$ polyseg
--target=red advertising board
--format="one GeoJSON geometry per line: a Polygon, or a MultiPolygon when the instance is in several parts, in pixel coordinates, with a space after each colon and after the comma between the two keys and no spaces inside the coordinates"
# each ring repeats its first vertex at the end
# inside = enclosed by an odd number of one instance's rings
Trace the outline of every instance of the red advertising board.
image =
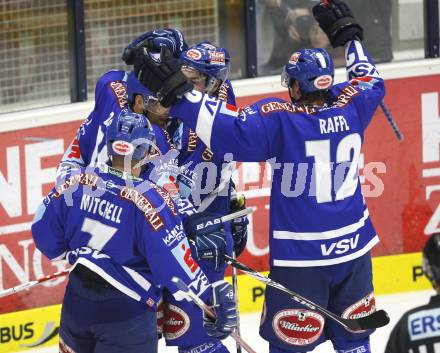
{"type": "MultiPolygon", "coordinates": [[[[390,80],[387,84],[387,95],[385,101],[406,138],[402,143],[396,139],[382,112],[378,110],[367,132],[360,167],[361,180],[371,216],[382,242],[374,250],[374,256],[420,251],[427,234],[440,229],[440,211],[438,207],[440,196],[440,116],[439,108],[440,96],[440,75],[431,76],[390,80]]],[[[80,121],[1,133],[0,150],[0,290],[58,271],[64,265],[60,263],[51,264],[35,249],[30,232],[30,226],[35,210],[42,198],[50,189],[55,177],[55,170],[64,150],[72,138],[80,121]]],[[[239,166],[237,173],[237,183],[247,196],[248,204],[256,209],[251,218],[249,239],[245,253],[241,257],[242,261],[259,270],[268,269],[268,210],[270,190],[270,173],[265,164],[247,163],[239,166]]],[[[0,299],[0,313],[53,304],[61,302],[65,281],[61,279],[49,282],[34,289],[0,299]]],[[[239,106],[255,102],[260,96],[238,98],[239,106]]],[[[287,94],[273,94],[285,98],[287,94]]]]}

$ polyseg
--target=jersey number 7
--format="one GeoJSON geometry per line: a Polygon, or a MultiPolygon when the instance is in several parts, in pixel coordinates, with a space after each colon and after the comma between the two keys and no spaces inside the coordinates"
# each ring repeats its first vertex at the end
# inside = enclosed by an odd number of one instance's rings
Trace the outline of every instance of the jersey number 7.
{"type": "Polygon", "coordinates": [[[90,234],[91,238],[87,244],[87,246],[95,250],[101,251],[105,245],[114,235],[118,230],[116,227],[112,227],[102,223],[96,220],[85,217],[81,229],[82,232],[90,234]]]}

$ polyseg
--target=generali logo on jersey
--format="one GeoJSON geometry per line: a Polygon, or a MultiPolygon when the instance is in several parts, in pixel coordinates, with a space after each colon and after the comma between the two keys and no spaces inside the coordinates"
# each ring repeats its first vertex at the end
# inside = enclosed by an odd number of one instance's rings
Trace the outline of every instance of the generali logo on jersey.
{"type": "MultiPolygon", "coordinates": [[[[376,311],[375,299],[373,291],[371,293],[361,299],[355,303],[350,306],[343,312],[342,317],[348,319],[357,319],[365,317],[371,314],[376,311]]],[[[361,332],[360,330],[356,332],[361,332]]]]}
{"type": "Polygon", "coordinates": [[[320,336],[323,330],[324,324],[324,317],[316,312],[300,309],[281,310],[275,315],[272,322],[272,326],[275,333],[282,341],[290,345],[304,346],[315,342],[320,336]]]}
{"type": "Polygon", "coordinates": [[[157,231],[164,227],[164,222],[159,212],[150,202],[147,198],[136,190],[128,187],[124,187],[120,192],[120,196],[124,199],[126,199],[134,203],[138,209],[140,209],[144,214],[145,218],[150,224],[155,231],[157,231]]]}
{"type": "Polygon", "coordinates": [[[169,304],[167,309],[164,326],[164,335],[167,340],[171,340],[176,339],[180,337],[188,331],[190,324],[190,320],[187,314],[180,308],[174,305],[169,304]]]}

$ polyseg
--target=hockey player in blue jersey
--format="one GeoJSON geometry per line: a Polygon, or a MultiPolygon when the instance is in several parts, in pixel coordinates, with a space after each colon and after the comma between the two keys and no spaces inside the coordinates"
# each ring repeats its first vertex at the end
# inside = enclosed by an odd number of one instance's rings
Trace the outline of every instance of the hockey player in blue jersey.
{"type": "Polygon", "coordinates": [[[106,143],[110,162],[96,167],[74,169],[63,183],[56,186],[37,210],[32,227],[32,232],[37,248],[51,260],[66,258],[73,265],[63,302],[60,327],[60,352],[97,353],[157,352],[156,306],[163,287],[181,299],[183,293],[178,291],[170,279],[174,276],[179,277],[205,301],[212,304],[217,316],[216,322],[204,319],[206,331],[215,337],[224,338],[233,331],[236,321],[236,313],[231,286],[223,281],[210,284],[202,270],[192,258],[190,248],[175,204],[168,193],[153,183],[140,179],[141,168],[140,164],[151,148],[152,132],[145,117],[123,109],[120,114],[111,121],[106,132],[106,143]]]}
{"type": "MultiPolygon", "coordinates": [[[[105,135],[106,128],[113,117],[117,116],[122,109],[130,108],[133,112],[148,116],[155,134],[155,142],[156,148],[151,151],[151,158],[166,154],[172,147],[169,136],[165,130],[161,128],[169,117],[169,109],[164,109],[157,101],[151,91],[142,86],[136,78],[133,73],[121,70],[111,70],[102,75],[97,82],[95,90],[95,105],[93,110],[78,130],[77,134],[63,156],[60,165],[59,171],[61,175],[73,166],[82,166],[95,165],[99,163],[105,163],[108,159],[106,150],[105,135]]],[[[187,49],[187,45],[180,31],[173,29],[166,29],[146,32],[135,40],[124,50],[123,58],[127,65],[131,63],[134,48],[147,47],[152,53],[160,51],[160,47],[167,46],[177,58],[182,51],[187,49]]],[[[163,180],[156,180],[162,186],[168,182],[168,177],[164,175],[163,180]]],[[[142,177],[146,177],[149,171],[145,168],[142,177]]]]}
{"type": "MultiPolygon", "coordinates": [[[[171,116],[178,116],[195,131],[202,141],[217,154],[233,153],[234,161],[267,161],[272,164],[273,172],[270,209],[270,277],[311,300],[346,318],[365,316],[375,310],[370,250],[379,240],[371,221],[361,191],[357,168],[365,130],[385,93],[384,83],[359,39],[364,34],[346,4],[339,0],[332,0],[329,5],[318,4],[314,9],[314,15],[334,46],[345,46],[346,52],[348,82],[333,85],[334,73],[332,60],[324,49],[301,50],[293,54],[284,69],[283,82],[288,88],[291,101],[268,97],[238,111],[215,98],[192,91],[182,94],[183,75],[178,81],[175,73],[172,86],[169,80],[173,59],[165,60],[159,65],[140,53],[136,56],[135,71],[140,81],[154,92],[160,91],[166,105],[171,105],[171,116]]],[[[274,289],[267,288],[260,333],[270,343],[270,353],[289,352],[308,352],[325,340],[330,339],[337,353],[370,352],[369,339],[370,331],[356,333],[347,331],[333,322],[326,322],[320,314],[302,307],[274,289]]]]}
{"type": "MultiPolygon", "coordinates": [[[[168,130],[172,136],[173,143],[179,151],[178,161],[180,166],[185,166],[184,172],[188,171],[189,175],[180,175],[180,192],[185,197],[189,197],[199,212],[207,211],[224,214],[244,208],[244,202],[235,202],[236,206],[230,207],[229,197],[238,198],[234,189],[231,177],[235,164],[217,156],[205,145],[191,128],[183,124],[181,120],[175,117],[168,126],[168,130]],[[203,165],[207,162],[212,162],[216,170],[215,182],[204,182],[202,177],[194,177],[194,169],[203,165]],[[193,179],[198,179],[195,186],[193,179]]],[[[180,55],[182,63],[182,71],[196,91],[202,92],[215,97],[231,105],[236,105],[235,95],[229,78],[231,58],[227,50],[205,41],[191,47],[180,55]]],[[[234,249],[238,256],[243,250],[247,239],[247,217],[235,219],[232,223],[232,229],[234,236],[234,249]]]]}
{"type": "MultiPolygon", "coordinates": [[[[243,208],[245,204],[231,209],[231,195],[233,183],[231,179],[235,164],[224,160],[223,156],[214,155],[199,138],[195,132],[181,121],[177,116],[168,125],[167,129],[171,136],[173,143],[179,152],[178,161],[180,172],[178,179],[179,192],[181,196],[188,199],[195,207],[195,213],[189,216],[187,223],[201,223],[214,215],[220,217],[243,208]],[[211,172],[205,172],[203,168],[209,168],[211,172]]],[[[215,46],[208,42],[202,42],[191,47],[180,55],[183,64],[182,70],[189,82],[193,83],[196,90],[216,97],[230,104],[235,104],[235,97],[228,77],[230,69],[230,56],[226,49],[215,46]]],[[[204,332],[198,310],[190,303],[175,300],[171,294],[165,294],[164,299],[164,310],[163,333],[168,345],[179,346],[179,353],[202,352],[229,352],[220,340],[213,339],[204,332]],[[176,317],[183,318],[176,328],[176,317]]],[[[196,241],[217,244],[214,248],[226,250],[218,252],[214,259],[205,260],[198,257],[198,262],[210,281],[216,281],[224,278],[226,264],[223,259],[225,252],[231,256],[233,245],[235,252],[238,256],[243,250],[247,240],[247,220],[245,216],[234,220],[231,225],[225,225],[208,234],[201,241],[198,230],[189,235],[196,241]],[[232,239],[231,230],[235,231],[232,239]],[[222,247],[222,241],[227,245],[222,247]]],[[[200,244],[195,249],[199,247],[204,245],[200,244]]]]}
{"type": "MultiPolygon", "coordinates": [[[[177,177],[174,166],[174,158],[177,154],[167,131],[162,129],[169,117],[169,109],[164,109],[158,102],[154,95],[140,83],[131,72],[113,70],[106,73],[99,80],[96,86],[94,110],[80,128],[76,138],[64,155],[61,166],[68,169],[73,165],[85,166],[100,163],[106,163],[108,159],[105,133],[107,125],[118,112],[127,108],[137,113],[142,113],[148,117],[154,132],[154,144],[157,148],[151,149],[149,159],[148,168],[144,168],[141,175],[142,179],[149,179],[171,192],[175,186],[174,181],[177,177]]],[[[133,49],[138,48],[145,48],[154,60],[159,60],[159,49],[164,46],[171,50],[175,56],[179,56],[187,47],[182,35],[178,30],[164,29],[145,33],[128,45],[123,54],[123,60],[128,64],[132,63],[133,49]]],[[[202,260],[207,267],[216,260],[213,271],[214,275],[210,276],[210,280],[217,280],[223,277],[225,266],[221,254],[226,252],[227,242],[223,229],[219,227],[210,235],[206,234],[198,234],[197,240],[191,243],[192,249],[197,253],[197,261],[207,253],[219,253],[214,259],[202,260]],[[204,238],[210,238],[209,242],[204,242],[204,238]]],[[[190,336],[190,342],[196,342],[210,346],[213,341],[221,343],[207,335],[203,329],[199,310],[190,303],[182,304],[190,309],[192,327],[196,326],[198,331],[190,330],[186,337],[186,341],[190,336]]],[[[175,330],[169,337],[177,338],[186,331],[190,323],[186,321],[182,327],[176,327],[174,318],[170,315],[176,312],[169,309],[169,317],[164,321],[170,323],[170,330],[180,329],[176,334],[175,330]]],[[[194,212],[191,202],[184,198],[188,194],[182,194],[183,198],[179,198],[179,213],[183,216],[182,211],[187,208],[194,212]]],[[[229,212],[221,202],[217,202],[217,208],[210,211],[215,212],[225,209],[219,216],[229,212]]],[[[198,223],[203,220],[199,217],[184,223],[198,223]]],[[[172,296],[168,294],[171,302],[180,305],[172,296]]],[[[202,156],[196,153],[198,158],[193,158],[193,163],[197,163],[197,159],[202,156]]],[[[228,206],[229,198],[229,193],[228,198],[222,203],[228,206]]],[[[239,228],[241,223],[233,226],[239,228]]],[[[226,92],[226,88],[221,91],[226,92]]]]}

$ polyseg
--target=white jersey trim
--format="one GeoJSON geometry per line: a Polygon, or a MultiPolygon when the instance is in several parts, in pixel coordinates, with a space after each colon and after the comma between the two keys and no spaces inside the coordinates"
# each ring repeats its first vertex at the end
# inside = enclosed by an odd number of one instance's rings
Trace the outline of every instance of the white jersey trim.
{"type": "Polygon", "coordinates": [[[349,234],[354,233],[365,225],[365,222],[369,216],[368,209],[365,209],[363,215],[361,219],[355,223],[336,229],[327,231],[319,232],[297,232],[285,231],[273,230],[273,239],[296,240],[303,240],[307,241],[312,240],[323,240],[337,238],[349,234]]]}
{"type": "Polygon", "coordinates": [[[338,264],[353,260],[362,256],[374,247],[379,241],[379,238],[376,234],[375,237],[368,242],[363,248],[358,251],[345,256],[327,260],[283,260],[273,259],[273,266],[286,267],[306,267],[325,266],[338,264]]]}
{"type": "Polygon", "coordinates": [[[134,270],[125,266],[123,266],[124,270],[128,273],[133,280],[146,291],[148,291],[151,287],[151,283],[134,270]]]}
{"type": "Polygon", "coordinates": [[[227,192],[224,191],[227,186],[229,186],[234,170],[235,170],[236,162],[230,162],[221,170],[220,181],[218,187],[213,190],[200,204],[197,208],[197,212],[202,212],[206,210],[219,195],[226,196],[227,192]]]}
{"type": "Polygon", "coordinates": [[[199,111],[197,119],[196,129],[196,133],[205,144],[207,147],[211,149],[211,137],[214,120],[214,117],[219,107],[220,103],[219,101],[215,101],[215,99],[209,97],[208,95],[204,95],[199,111]],[[211,104],[207,103],[211,101],[211,104]]]}
{"type": "Polygon", "coordinates": [[[101,268],[92,262],[82,257],[81,257],[76,261],[75,266],[79,263],[85,266],[100,276],[104,279],[110,284],[117,289],[128,296],[137,301],[141,301],[142,298],[135,292],[114,279],[101,268]]]}

